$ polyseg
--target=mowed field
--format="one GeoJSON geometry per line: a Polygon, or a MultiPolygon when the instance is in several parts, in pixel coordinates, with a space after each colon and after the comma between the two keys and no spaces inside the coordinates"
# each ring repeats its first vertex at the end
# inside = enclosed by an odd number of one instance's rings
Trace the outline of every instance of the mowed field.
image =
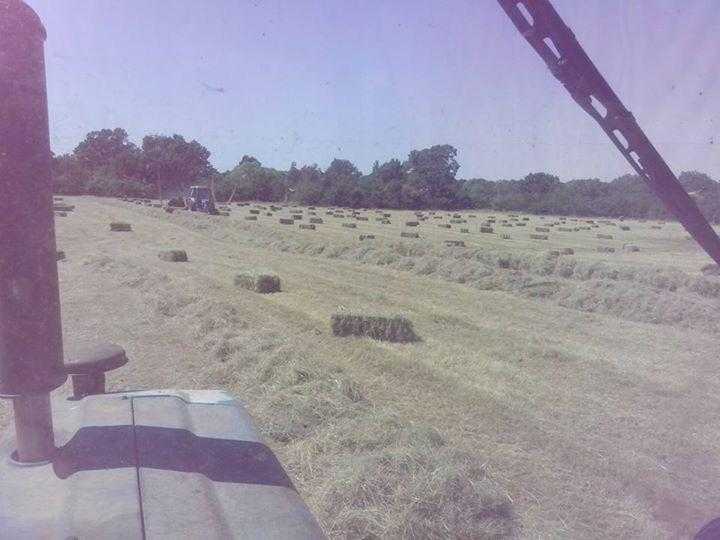
{"type": "MultiPolygon", "coordinates": [[[[230,207],[229,216],[212,216],[109,199],[65,198],[76,210],[56,219],[57,244],[67,257],[59,266],[65,342],[95,339],[116,342],[127,349],[131,364],[108,375],[110,389],[223,388],[243,401],[330,537],[500,538],[687,538],[720,511],[720,369],[720,277],[703,275],[699,269],[710,261],[676,223],[571,219],[486,212],[430,213],[361,211],[300,208],[272,210],[269,204],[230,207]],[[403,344],[332,336],[329,317],[338,312],[407,316],[421,340],[403,344]],[[235,287],[234,275],[244,270],[267,270],[281,276],[283,292],[263,295],[235,287]],[[159,250],[186,249],[190,261],[176,264],[158,259],[159,250]],[[132,232],[110,232],[109,222],[132,223],[132,232]],[[313,230],[299,228],[312,218],[324,220],[313,230]],[[493,233],[479,232],[494,215],[493,233]],[[303,216],[287,226],[278,222],[293,215],[303,216]],[[420,238],[401,238],[401,232],[417,232],[420,238]],[[530,234],[547,235],[547,240],[531,239],[530,234]]],[[[6,402],[0,401],[0,428],[11,422],[6,402]]]]}

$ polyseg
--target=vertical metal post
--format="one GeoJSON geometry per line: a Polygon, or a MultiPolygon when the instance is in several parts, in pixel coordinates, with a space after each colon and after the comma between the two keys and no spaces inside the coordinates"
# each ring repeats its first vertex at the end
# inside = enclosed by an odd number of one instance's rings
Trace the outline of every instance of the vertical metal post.
{"type": "Polygon", "coordinates": [[[63,384],[67,377],[63,365],[62,339],[52,200],[51,168],[44,57],[45,30],[37,15],[22,0],[0,0],[0,185],[2,189],[0,200],[0,397],[13,398],[19,461],[41,461],[49,458],[54,448],[49,392],[63,384]]]}

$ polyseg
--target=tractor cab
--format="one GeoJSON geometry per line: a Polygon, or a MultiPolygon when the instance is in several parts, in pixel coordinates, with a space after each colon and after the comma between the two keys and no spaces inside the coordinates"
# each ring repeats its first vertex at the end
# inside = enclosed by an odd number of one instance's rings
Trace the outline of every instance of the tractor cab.
{"type": "Polygon", "coordinates": [[[210,189],[206,186],[191,186],[185,198],[185,206],[192,211],[200,211],[210,213],[214,212],[214,204],[212,200],[210,189]]]}

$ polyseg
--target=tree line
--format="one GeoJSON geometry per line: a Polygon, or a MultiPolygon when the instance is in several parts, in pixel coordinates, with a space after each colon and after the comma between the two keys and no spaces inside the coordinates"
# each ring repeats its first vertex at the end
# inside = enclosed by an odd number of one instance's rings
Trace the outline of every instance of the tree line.
{"type": "MultiPolygon", "coordinates": [[[[482,208],[503,211],[518,211],[545,214],[663,219],[671,217],[638,175],[625,175],[608,182],[597,178],[577,179],[563,182],[556,176],[543,172],[531,173],[520,179],[489,180],[480,178],[458,179],[457,149],[448,144],[412,151],[404,161],[392,159],[382,164],[376,161],[368,174],[364,174],[349,160],[335,158],[325,170],[314,164],[299,166],[293,162],[287,171],[267,167],[254,157],[245,155],[236,166],[226,172],[218,172],[209,162],[210,152],[195,140],[187,141],[180,135],[147,135],[139,147],[130,141],[124,129],[117,128],[90,132],[72,153],[53,157],[54,188],[58,194],[167,198],[180,195],[189,185],[213,183],[217,200],[221,202],[247,200],[347,207],[375,207],[395,209],[455,209],[482,208]]],[[[703,172],[689,171],[680,174],[679,180],[692,195],[707,218],[716,223],[720,222],[720,184],[703,172]]]]}

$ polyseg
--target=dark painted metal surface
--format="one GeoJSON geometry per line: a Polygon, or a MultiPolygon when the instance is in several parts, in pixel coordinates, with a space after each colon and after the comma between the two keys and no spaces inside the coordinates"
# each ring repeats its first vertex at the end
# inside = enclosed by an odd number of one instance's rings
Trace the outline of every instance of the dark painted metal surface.
{"type": "Polygon", "coordinates": [[[0,183],[2,190],[0,201],[0,395],[11,396],[45,393],[62,385],[67,378],[64,370],[52,201],[51,171],[44,58],[45,31],[37,15],[20,0],[0,0],[0,183]]]}
{"type": "Polygon", "coordinates": [[[548,0],[498,0],[500,5],[520,32],[545,62],[553,74],[565,87],[580,107],[596,120],[617,148],[655,194],[716,263],[720,264],[720,239],[635,120],[594,65],[574,36],[548,0]]]}

